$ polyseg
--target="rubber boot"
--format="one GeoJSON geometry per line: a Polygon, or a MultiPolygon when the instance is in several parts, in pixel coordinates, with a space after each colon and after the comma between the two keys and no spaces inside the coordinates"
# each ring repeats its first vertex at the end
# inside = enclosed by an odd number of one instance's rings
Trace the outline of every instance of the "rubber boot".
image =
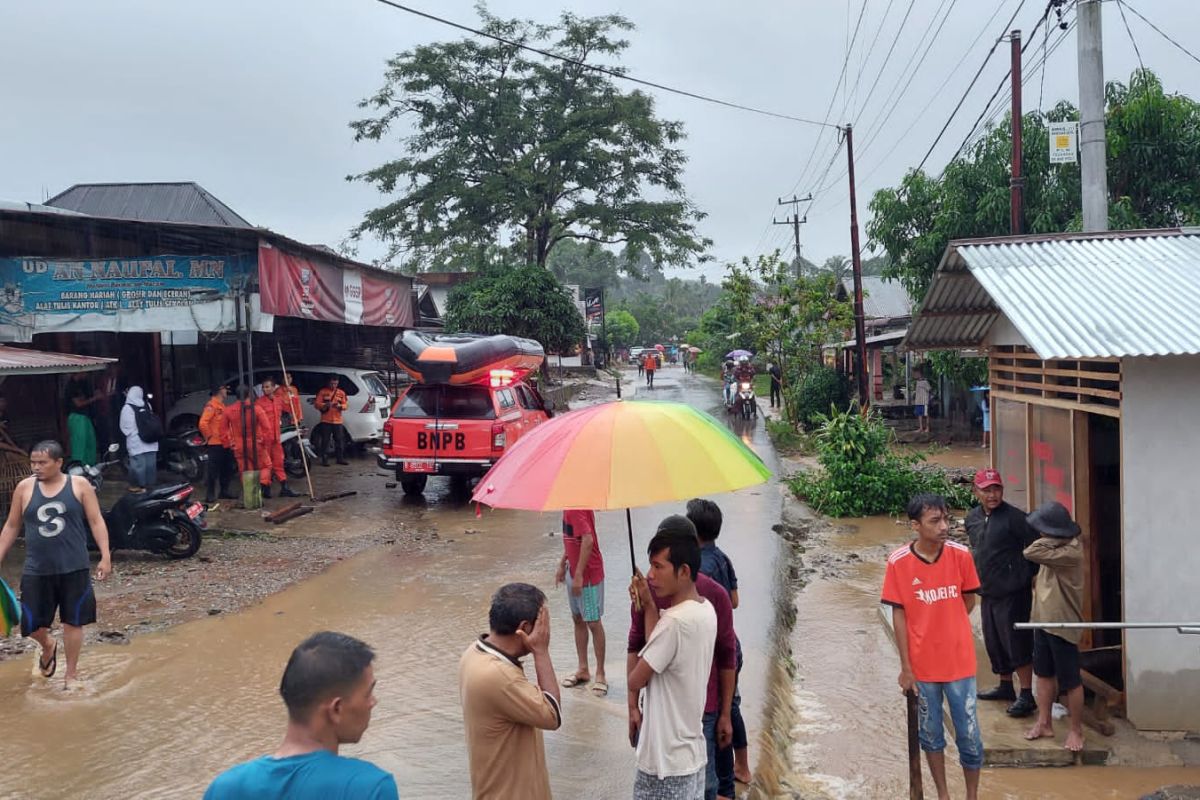
{"type": "Polygon", "coordinates": [[[281,483],[279,495],[281,497],[298,497],[302,495],[290,489],[286,481],[281,483]]]}
{"type": "Polygon", "coordinates": [[[263,484],[261,491],[261,497],[264,499],[270,499],[272,495],[271,494],[271,484],[263,484]]]}

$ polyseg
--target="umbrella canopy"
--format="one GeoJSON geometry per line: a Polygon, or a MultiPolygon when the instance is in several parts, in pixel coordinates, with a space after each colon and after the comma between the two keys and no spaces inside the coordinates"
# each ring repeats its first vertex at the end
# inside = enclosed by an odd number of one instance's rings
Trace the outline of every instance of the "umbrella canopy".
{"type": "Polygon", "coordinates": [[[695,496],[726,492],[765,482],[771,473],[755,453],[712,417],[680,402],[620,401],[597,405],[558,416],[521,438],[493,467],[479,483],[472,499],[495,507],[542,511],[568,509],[610,510],[651,505],[695,496]]]}
{"type": "Polygon", "coordinates": [[[661,344],[655,344],[654,348],[659,351],[665,351],[666,348],[661,344]]]}
{"type": "Polygon", "coordinates": [[[20,606],[15,595],[6,583],[0,578],[0,629],[4,636],[8,636],[12,629],[20,623],[20,606]]]}
{"type": "Polygon", "coordinates": [[[730,359],[739,359],[743,357],[752,358],[754,354],[749,351],[742,349],[737,349],[726,354],[725,358],[730,359]]]}
{"type": "Polygon", "coordinates": [[[736,490],[765,482],[772,475],[760,458],[716,419],[683,403],[647,401],[616,401],[564,414],[538,426],[514,445],[479,482],[472,499],[493,507],[541,511],[571,509],[610,510],[643,506],[736,490]]]}
{"type": "Polygon", "coordinates": [[[688,349],[691,353],[699,353],[703,352],[701,348],[694,346],[689,346],[688,349]]]}

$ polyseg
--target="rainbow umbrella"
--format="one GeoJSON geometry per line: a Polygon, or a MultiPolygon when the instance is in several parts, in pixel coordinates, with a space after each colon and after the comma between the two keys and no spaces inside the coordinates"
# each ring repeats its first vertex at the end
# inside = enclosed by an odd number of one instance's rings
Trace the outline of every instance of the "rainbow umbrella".
{"type": "Polygon", "coordinates": [[[4,580],[0,578],[0,629],[5,637],[11,633],[12,628],[18,625],[20,620],[20,605],[15,595],[4,580]]]}
{"type": "Polygon", "coordinates": [[[758,456],[716,419],[683,403],[652,401],[613,401],[557,416],[521,438],[506,452],[477,485],[472,500],[494,507],[539,511],[571,509],[626,510],[631,560],[635,566],[630,508],[732,491],[765,482],[772,475],[758,456]]]}

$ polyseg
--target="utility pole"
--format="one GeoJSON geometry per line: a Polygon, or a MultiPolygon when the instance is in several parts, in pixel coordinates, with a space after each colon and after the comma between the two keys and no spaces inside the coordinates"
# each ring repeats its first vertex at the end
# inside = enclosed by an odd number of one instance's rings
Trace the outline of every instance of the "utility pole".
{"type": "Polygon", "coordinates": [[[802,219],[799,214],[798,204],[802,202],[810,202],[812,198],[811,192],[804,198],[794,197],[788,200],[778,198],[778,205],[791,205],[793,209],[793,214],[782,221],[773,218],[773,224],[780,225],[792,225],[794,234],[796,277],[801,277],[802,271],[800,236],[800,225],[807,222],[806,214],[802,219]]]}
{"type": "Polygon", "coordinates": [[[852,263],[854,290],[854,304],[856,351],[856,375],[860,408],[864,410],[868,408],[870,395],[867,380],[865,329],[863,302],[861,257],[856,203],[855,170],[853,147],[852,125],[848,123],[843,129],[847,146],[848,162],[852,263]]]}
{"type": "Polygon", "coordinates": [[[1012,153],[1010,187],[1010,231],[1014,236],[1023,233],[1023,193],[1024,185],[1022,157],[1023,118],[1022,103],[1022,41],[1020,29],[1014,29],[1010,35],[1012,67],[1011,71],[1012,83],[1012,153]]]}
{"type": "Polygon", "coordinates": [[[1078,65],[1080,100],[1080,137],[1083,231],[1088,232],[1108,230],[1105,117],[1101,9],[1101,0],[1080,0],[1077,7],[1078,31],[1078,65]]]}

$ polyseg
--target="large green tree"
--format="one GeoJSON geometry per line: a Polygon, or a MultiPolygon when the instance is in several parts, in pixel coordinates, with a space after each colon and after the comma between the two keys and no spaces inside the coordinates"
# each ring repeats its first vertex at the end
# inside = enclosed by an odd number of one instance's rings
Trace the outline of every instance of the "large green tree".
{"type": "Polygon", "coordinates": [[[635,317],[625,309],[618,309],[605,315],[605,327],[609,345],[616,350],[636,345],[639,341],[640,327],[635,317]]]}
{"type": "MultiPolygon", "coordinates": [[[[870,203],[872,218],[866,227],[871,246],[882,248],[889,260],[883,274],[902,281],[915,300],[922,300],[950,239],[1001,235],[1009,233],[1011,119],[989,131],[946,167],[940,179],[916,170],[909,172],[897,187],[879,190],[870,203]]],[[[1110,83],[1107,89],[1106,132],[1111,228],[1118,229],[1200,224],[1200,104],[1185,96],[1166,94],[1159,79],[1149,71],[1138,70],[1128,84],[1110,83]]],[[[1077,109],[1064,101],[1046,115],[1032,113],[1023,117],[1023,157],[1025,168],[1025,230],[1034,234],[1081,229],[1080,200],[1080,171],[1077,165],[1049,165],[1047,121],[1078,120],[1077,109]]]]}
{"type": "Polygon", "coordinates": [[[447,305],[446,330],[490,334],[508,334],[533,339],[541,343],[548,352],[568,352],[583,340],[585,333],[583,318],[569,293],[550,272],[535,265],[490,269],[471,282],[457,286],[450,293],[447,305]]]}
{"type": "Polygon", "coordinates": [[[509,43],[475,38],[421,45],[389,60],[382,89],[359,104],[373,115],[350,123],[357,141],[397,137],[405,154],[349,179],[370,182],[389,200],[368,213],[351,236],[376,235],[396,251],[432,254],[457,246],[477,246],[506,239],[521,246],[525,261],[544,267],[557,244],[573,239],[623,246],[627,264],[649,253],[656,264],[685,264],[703,256],[708,244],[695,228],[702,215],[685,195],[681,178],[686,158],[679,145],[684,137],[683,124],[658,118],[652,97],[640,91],[622,91],[613,79],[590,66],[620,71],[619,59],[630,44],[622,36],[634,26],[620,14],[585,18],[564,12],[555,25],[496,18],[479,5],[482,30],[506,40],[554,52],[569,60],[540,57],[509,43]]]}

